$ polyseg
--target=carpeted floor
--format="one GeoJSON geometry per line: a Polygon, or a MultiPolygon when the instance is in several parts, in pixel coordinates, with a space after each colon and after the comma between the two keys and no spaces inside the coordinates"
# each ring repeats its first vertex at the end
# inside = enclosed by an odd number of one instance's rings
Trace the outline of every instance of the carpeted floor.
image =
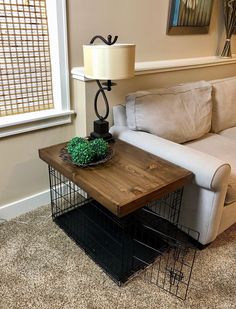
{"type": "Polygon", "coordinates": [[[198,251],[196,263],[194,268],[190,290],[186,301],[182,301],[153,285],[145,282],[138,276],[120,289],[88,256],[51,221],[49,207],[46,206],[11,221],[0,224],[0,309],[26,309],[31,308],[64,309],[106,309],[143,308],[147,309],[164,308],[236,308],[236,224],[218,237],[216,241],[203,251],[198,251]]]}

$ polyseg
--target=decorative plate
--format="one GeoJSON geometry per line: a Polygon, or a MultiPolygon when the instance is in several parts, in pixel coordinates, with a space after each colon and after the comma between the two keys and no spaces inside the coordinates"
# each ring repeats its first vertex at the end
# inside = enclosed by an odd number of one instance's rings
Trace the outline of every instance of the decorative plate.
{"type": "Polygon", "coordinates": [[[90,162],[89,164],[76,164],[72,161],[71,157],[66,148],[67,147],[63,147],[60,152],[59,157],[65,162],[70,163],[77,166],[82,167],[87,167],[96,166],[104,163],[108,161],[112,158],[114,153],[112,148],[110,147],[108,147],[108,151],[106,156],[103,158],[97,161],[90,162]]]}

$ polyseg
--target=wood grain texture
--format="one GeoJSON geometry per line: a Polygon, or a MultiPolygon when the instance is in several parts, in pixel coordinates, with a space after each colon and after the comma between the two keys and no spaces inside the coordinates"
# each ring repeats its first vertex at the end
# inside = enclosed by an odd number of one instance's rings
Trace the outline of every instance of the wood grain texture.
{"type": "Polygon", "coordinates": [[[65,162],[59,157],[60,150],[64,147],[66,143],[55,145],[39,150],[39,157],[43,160],[80,187],[92,197],[117,216],[122,217],[142,207],[147,203],[163,196],[185,185],[193,177],[191,172],[175,165],[147,152],[122,141],[118,140],[110,146],[114,149],[114,156],[111,160],[104,164],[93,167],[81,168],[65,162]]]}

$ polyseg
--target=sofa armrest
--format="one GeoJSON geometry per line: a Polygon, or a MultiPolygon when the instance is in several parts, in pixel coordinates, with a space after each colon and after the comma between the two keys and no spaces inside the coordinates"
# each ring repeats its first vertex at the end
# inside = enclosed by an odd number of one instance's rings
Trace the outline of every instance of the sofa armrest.
{"type": "Polygon", "coordinates": [[[222,188],[227,186],[230,173],[230,165],[210,155],[201,152],[184,145],[178,144],[154,135],[144,132],[131,130],[126,126],[113,126],[110,130],[114,137],[116,137],[137,147],[145,150],[164,159],[189,170],[194,174],[194,183],[199,186],[214,191],[220,191],[222,188]]]}

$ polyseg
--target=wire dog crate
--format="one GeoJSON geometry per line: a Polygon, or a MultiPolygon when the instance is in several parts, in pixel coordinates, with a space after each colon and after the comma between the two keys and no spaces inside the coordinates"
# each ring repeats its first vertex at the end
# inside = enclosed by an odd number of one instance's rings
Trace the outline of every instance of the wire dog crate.
{"type": "Polygon", "coordinates": [[[54,221],[60,227],[119,285],[123,284],[137,274],[147,281],[173,294],[182,299],[186,298],[196,253],[195,249],[188,241],[188,235],[198,239],[199,233],[178,224],[182,195],[182,189],[167,195],[161,199],[148,204],[141,209],[121,218],[117,217],[92,198],[84,191],[56,170],[49,165],[49,172],[52,215],[54,221]]]}

